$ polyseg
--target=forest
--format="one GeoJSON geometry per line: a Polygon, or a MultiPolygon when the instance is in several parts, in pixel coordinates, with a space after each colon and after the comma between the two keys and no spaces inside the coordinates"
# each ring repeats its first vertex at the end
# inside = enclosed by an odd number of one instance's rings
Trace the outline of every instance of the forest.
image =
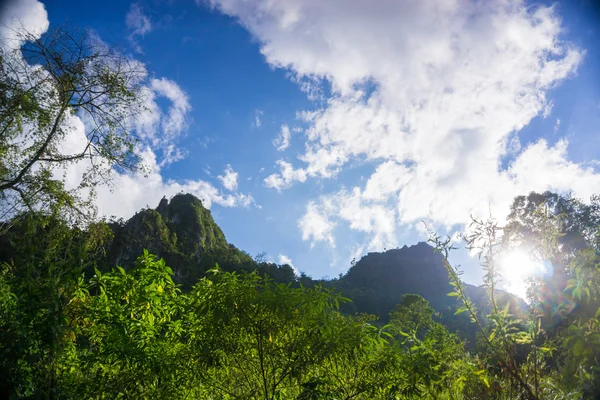
{"type": "Polygon", "coordinates": [[[278,265],[253,257],[231,245],[200,200],[186,193],[163,199],[156,209],[142,209],[128,221],[97,218],[93,204],[94,186],[110,181],[110,169],[135,170],[141,167],[127,123],[139,110],[139,70],[111,48],[91,44],[87,32],[61,28],[46,34],[42,40],[23,34],[24,47],[0,51],[0,263],[0,399],[445,399],[595,399],[600,393],[600,196],[582,200],[565,193],[526,193],[514,199],[508,215],[473,220],[459,242],[430,232],[429,243],[367,255],[342,276],[326,281],[295,274],[290,265],[278,265]],[[517,249],[548,265],[549,275],[529,281],[527,303],[501,290],[501,255],[517,249]],[[465,246],[479,259],[484,276],[482,288],[468,285],[461,280],[461,270],[449,261],[455,245],[465,246]],[[85,114],[90,125],[83,152],[69,153],[60,145],[69,132],[69,116],[85,114]],[[67,187],[60,168],[75,161],[88,164],[79,187],[67,187]]]}

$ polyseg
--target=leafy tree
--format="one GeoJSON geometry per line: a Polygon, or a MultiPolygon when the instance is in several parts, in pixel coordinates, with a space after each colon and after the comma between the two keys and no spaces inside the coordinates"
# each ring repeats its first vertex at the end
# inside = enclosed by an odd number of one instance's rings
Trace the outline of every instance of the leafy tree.
{"type": "MultiPolygon", "coordinates": [[[[540,307],[544,307],[543,316],[559,328],[563,325],[568,325],[568,320],[563,321],[563,314],[571,312],[573,305],[567,302],[562,292],[571,276],[574,265],[578,263],[580,271],[592,271],[593,260],[588,257],[582,257],[582,254],[600,250],[600,197],[593,196],[590,202],[586,203],[569,195],[564,196],[549,192],[541,194],[533,192],[526,196],[517,197],[512,204],[503,240],[505,247],[518,248],[551,266],[550,277],[543,278],[530,294],[540,307]],[[588,267],[583,266],[586,261],[588,267]]],[[[594,288],[597,281],[592,273],[584,281],[590,283],[584,287],[594,288]]],[[[589,316],[596,312],[593,308],[586,311],[589,316]]],[[[577,285],[576,290],[587,290],[581,285],[577,285]]]]}
{"type": "Polygon", "coordinates": [[[415,332],[419,334],[423,333],[432,327],[433,321],[432,316],[434,311],[423,297],[413,294],[403,294],[401,301],[390,314],[390,325],[394,326],[398,331],[409,332],[415,332]]]}
{"type": "Polygon", "coordinates": [[[598,255],[600,234],[600,198],[594,195],[588,204],[573,197],[546,192],[542,194],[532,193],[526,197],[518,197],[513,204],[506,231],[505,242],[530,249],[531,253],[551,267],[551,275],[541,278],[531,286],[529,293],[535,315],[539,316],[540,327],[552,342],[546,346],[553,353],[548,362],[562,377],[562,386],[576,393],[580,391],[586,396],[600,391],[599,349],[600,327],[598,323],[600,301],[600,272],[598,255]]]}
{"type": "Polygon", "coordinates": [[[183,333],[181,314],[183,305],[179,290],[172,279],[172,270],[166,266],[164,260],[158,260],[146,251],[138,260],[135,267],[127,272],[120,266],[108,273],[97,271],[88,288],[80,288],[74,301],[80,312],[75,321],[76,327],[77,360],[73,363],[76,367],[65,374],[64,379],[78,397],[93,398],[184,398],[194,379],[185,371],[185,345],[180,339],[183,333]]]}
{"type": "Polygon", "coordinates": [[[202,279],[190,294],[190,311],[187,323],[192,344],[203,354],[210,355],[207,361],[208,371],[205,375],[205,385],[211,392],[234,398],[274,399],[294,394],[310,368],[335,351],[338,331],[334,323],[337,319],[335,310],[342,298],[324,289],[292,288],[288,285],[275,283],[267,277],[261,278],[255,273],[238,275],[215,270],[212,276],[202,279]]]}
{"type": "MultiPolygon", "coordinates": [[[[589,205],[572,198],[549,193],[541,195],[533,193],[526,198],[521,196],[515,200],[507,225],[503,227],[492,219],[485,221],[474,220],[471,232],[466,239],[471,250],[478,251],[485,274],[484,281],[491,307],[490,313],[484,318],[467,295],[458,277],[460,272],[446,261],[451,283],[455,289],[450,295],[459,298],[463,306],[457,311],[467,313],[478,328],[480,343],[478,355],[493,379],[491,386],[494,391],[508,394],[508,398],[520,397],[530,399],[555,398],[591,398],[600,391],[599,349],[600,325],[598,321],[600,300],[595,283],[600,282],[600,265],[596,249],[598,233],[598,204],[595,196],[589,205]],[[502,253],[516,248],[525,251],[551,267],[552,276],[531,283],[529,313],[525,318],[515,316],[508,307],[500,307],[495,289],[502,275],[497,262],[502,253]]],[[[446,260],[451,249],[450,240],[443,241],[434,236],[433,241],[446,260]]]]}
{"type": "Polygon", "coordinates": [[[5,217],[25,208],[34,209],[53,207],[73,211],[76,216],[89,215],[89,203],[83,204],[82,191],[66,187],[61,176],[68,164],[80,162],[85,168],[79,188],[92,193],[97,182],[109,182],[112,168],[131,170],[138,168],[138,160],[134,152],[135,138],[131,135],[133,118],[142,110],[142,81],[147,75],[142,65],[123,56],[88,32],[65,27],[51,30],[40,38],[22,28],[11,33],[23,46],[19,48],[0,47],[0,210],[5,217]],[[79,116],[85,125],[85,129],[74,117],[79,116]]]}
{"type": "Polygon", "coordinates": [[[14,222],[10,232],[0,237],[2,245],[0,253],[10,249],[11,258],[0,264],[0,289],[3,305],[0,309],[0,386],[2,397],[7,398],[13,395],[20,397],[34,396],[51,398],[60,395],[62,388],[58,381],[62,354],[68,351],[70,346],[68,338],[73,335],[73,327],[70,323],[69,314],[73,297],[83,283],[83,272],[91,267],[109,233],[100,226],[91,225],[87,232],[71,229],[65,222],[50,216],[41,216],[34,214],[23,214],[14,222]]]}

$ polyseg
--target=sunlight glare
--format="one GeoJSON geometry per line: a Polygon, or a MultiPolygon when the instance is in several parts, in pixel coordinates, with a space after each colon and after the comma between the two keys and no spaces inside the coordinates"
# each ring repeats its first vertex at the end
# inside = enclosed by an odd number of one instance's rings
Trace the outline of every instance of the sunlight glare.
{"type": "Polygon", "coordinates": [[[500,273],[502,276],[505,290],[526,300],[526,295],[528,284],[528,278],[538,275],[545,270],[543,264],[535,260],[529,255],[521,251],[515,250],[507,253],[501,258],[500,265],[500,273]]]}

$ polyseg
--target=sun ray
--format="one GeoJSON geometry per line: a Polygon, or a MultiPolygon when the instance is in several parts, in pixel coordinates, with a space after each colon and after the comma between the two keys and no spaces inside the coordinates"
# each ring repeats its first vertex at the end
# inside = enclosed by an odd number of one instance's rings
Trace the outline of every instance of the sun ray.
{"type": "Polygon", "coordinates": [[[505,290],[522,298],[526,299],[529,278],[536,276],[544,272],[544,267],[542,263],[536,260],[530,255],[522,251],[517,250],[513,250],[506,253],[501,257],[500,264],[500,274],[502,278],[505,290]]]}

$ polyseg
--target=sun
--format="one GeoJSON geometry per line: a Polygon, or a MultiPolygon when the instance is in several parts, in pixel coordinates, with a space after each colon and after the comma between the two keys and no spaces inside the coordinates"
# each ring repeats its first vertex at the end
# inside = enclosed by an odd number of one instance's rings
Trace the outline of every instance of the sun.
{"type": "Polygon", "coordinates": [[[526,300],[526,295],[528,284],[528,278],[535,276],[544,271],[543,265],[528,254],[522,251],[516,250],[512,250],[501,256],[500,263],[500,273],[503,279],[504,289],[526,300]]]}

